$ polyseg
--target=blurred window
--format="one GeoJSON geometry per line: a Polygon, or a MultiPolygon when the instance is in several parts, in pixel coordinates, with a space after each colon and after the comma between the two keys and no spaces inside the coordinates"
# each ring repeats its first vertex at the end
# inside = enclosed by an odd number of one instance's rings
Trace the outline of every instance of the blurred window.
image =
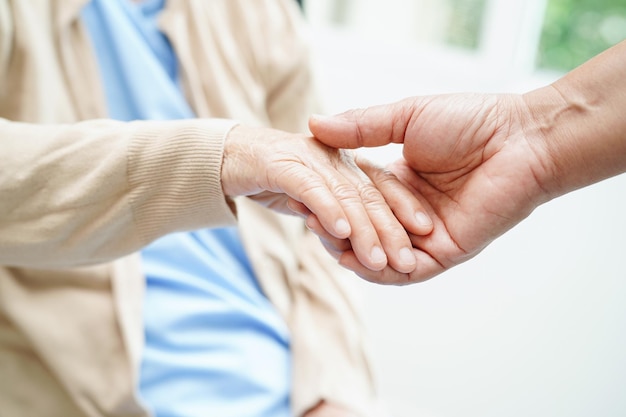
{"type": "Polygon", "coordinates": [[[567,71],[581,64],[586,60],[626,38],[626,0],[549,0],[547,6],[538,52],[537,63],[539,67],[567,71]]]}
{"type": "Polygon", "coordinates": [[[507,71],[518,74],[529,74],[538,69],[564,72],[580,64],[594,55],[626,38],[626,0],[384,0],[304,0],[304,6],[309,19],[313,24],[351,32],[365,38],[383,40],[405,45],[433,45],[475,55],[477,59],[485,60],[485,64],[500,71],[507,71]]]}

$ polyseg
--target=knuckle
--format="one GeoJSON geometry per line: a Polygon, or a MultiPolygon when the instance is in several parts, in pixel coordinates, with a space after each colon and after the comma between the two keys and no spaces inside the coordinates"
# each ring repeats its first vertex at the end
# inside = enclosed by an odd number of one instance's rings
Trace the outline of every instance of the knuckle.
{"type": "Polygon", "coordinates": [[[358,187],[358,192],[361,199],[365,205],[372,205],[377,206],[386,205],[383,198],[381,193],[376,187],[369,183],[360,183],[358,187]]]}
{"type": "Polygon", "coordinates": [[[389,185],[392,186],[396,186],[400,184],[400,183],[397,177],[393,172],[388,169],[378,169],[373,174],[373,181],[379,186],[385,186],[389,185]]]}
{"type": "Polygon", "coordinates": [[[337,183],[332,186],[333,193],[339,200],[346,201],[356,201],[360,200],[360,195],[359,191],[350,184],[346,183],[337,183]]]}

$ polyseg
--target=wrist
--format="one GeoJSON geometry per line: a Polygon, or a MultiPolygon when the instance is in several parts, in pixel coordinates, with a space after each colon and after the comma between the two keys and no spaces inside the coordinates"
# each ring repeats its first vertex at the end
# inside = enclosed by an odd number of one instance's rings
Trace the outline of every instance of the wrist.
{"type": "Polygon", "coordinates": [[[256,188],[255,178],[259,174],[256,166],[257,162],[261,156],[255,150],[254,144],[258,138],[259,132],[254,128],[239,125],[232,128],[227,135],[224,142],[224,149],[221,170],[221,182],[224,195],[231,198],[243,195],[248,195],[258,191],[256,188]]]}
{"type": "Polygon", "coordinates": [[[623,64],[626,57],[626,41],[585,63],[550,85],[528,93],[523,96],[530,115],[528,124],[544,151],[542,162],[547,168],[549,175],[541,180],[549,196],[553,198],[626,171],[626,120],[623,116],[623,110],[626,106],[626,95],[623,88],[626,70],[623,64]]]}
{"type": "Polygon", "coordinates": [[[574,149],[572,148],[573,138],[569,119],[582,110],[579,106],[566,100],[554,86],[550,85],[522,95],[525,106],[523,121],[524,135],[535,156],[533,169],[538,187],[537,194],[543,194],[542,198],[544,202],[566,193],[569,189],[568,181],[569,171],[577,164],[574,149]]]}

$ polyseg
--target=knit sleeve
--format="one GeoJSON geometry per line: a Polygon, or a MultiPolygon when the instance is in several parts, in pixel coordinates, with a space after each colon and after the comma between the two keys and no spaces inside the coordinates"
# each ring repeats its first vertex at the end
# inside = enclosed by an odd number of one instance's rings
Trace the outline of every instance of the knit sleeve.
{"type": "Polygon", "coordinates": [[[65,125],[47,125],[12,122],[0,118],[0,263],[7,266],[64,267],[98,263],[120,257],[138,250],[156,238],[172,232],[233,224],[235,218],[221,187],[220,176],[224,137],[233,125],[233,121],[216,119],[155,122],[119,122],[108,120],[97,120],[65,125]]]}

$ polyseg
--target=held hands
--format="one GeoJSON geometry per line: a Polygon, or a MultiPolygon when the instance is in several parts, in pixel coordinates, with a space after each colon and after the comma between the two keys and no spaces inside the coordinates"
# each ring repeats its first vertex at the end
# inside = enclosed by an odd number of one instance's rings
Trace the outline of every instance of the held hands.
{"type": "Polygon", "coordinates": [[[233,175],[225,185],[227,195],[253,195],[258,200],[284,211],[288,208],[306,217],[307,225],[321,237],[326,247],[343,265],[370,281],[403,284],[425,280],[473,257],[491,242],[530,214],[534,208],[554,197],[626,171],[626,120],[623,116],[626,99],[624,92],[626,45],[625,40],[590,60],[551,85],[521,95],[457,94],[417,97],[387,105],[352,111],[333,117],[311,117],[309,126],[316,139],[326,144],[326,148],[311,138],[293,136],[288,148],[284,146],[286,134],[246,132],[257,138],[268,136],[262,145],[234,140],[235,156],[227,171],[233,175]],[[403,157],[386,171],[336,149],[381,146],[390,143],[404,143],[403,157]],[[413,245],[413,263],[406,255],[413,245]],[[389,256],[388,263],[380,253],[382,249],[389,256]],[[262,158],[256,160],[257,152],[262,152],[262,158]]]}
{"type": "MultiPolygon", "coordinates": [[[[550,177],[552,168],[548,160],[542,131],[533,124],[532,117],[521,95],[489,95],[457,94],[414,98],[389,105],[350,111],[334,117],[313,116],[310,120],[310,128],[316,138],[328,145],[340,148],[353,148],[404,142],[403,158],[395,162],[390,168],[400,181],[409,188],[427,211],[434,224],[432,233],[425,235],[410,234],[411,241],[416,249],[417,268],[408,273],[388,267],[380,271],[373,271],[362,266],[346,242],[326,234],[327,245],[341,253],[340,262],[367,280],[383,283],[403,284],[422,281],[440,273],[474,256],[493,240],[522,220],[537,206],[550,198],[542,188],[543,180],[550,177]]],[[[391,201],[393,189],[380,189],[384,197],[391,201]]]]}
{"type": "Polygon", "coordinates": [[[329,238],[323,241],[338,241],[349,246],[355,262],[369,271],[381,271],[388,267],[405,274],[415,270],[417,263],[409,234],[419,235],[431,232],[432,224],[427,220],[424,225],[415,214],[423,211],[419,201],[410,190],[400,183],[395,176],[375,166],[363,163],[364,171],[359,168],[351,151],[339,150],[325,145],[311,137],[286,133],[278,130],[238,126],[231,131],[226,139],[222,173],[222,184],[225,194],[230,197],[245,195],[270,208],[285,213],[297,213],[307,217],[307,224],[322,236],[329,238]],[[395,201],[402,202],[394,213],[382,195],[390,195],[395,201]]]}

